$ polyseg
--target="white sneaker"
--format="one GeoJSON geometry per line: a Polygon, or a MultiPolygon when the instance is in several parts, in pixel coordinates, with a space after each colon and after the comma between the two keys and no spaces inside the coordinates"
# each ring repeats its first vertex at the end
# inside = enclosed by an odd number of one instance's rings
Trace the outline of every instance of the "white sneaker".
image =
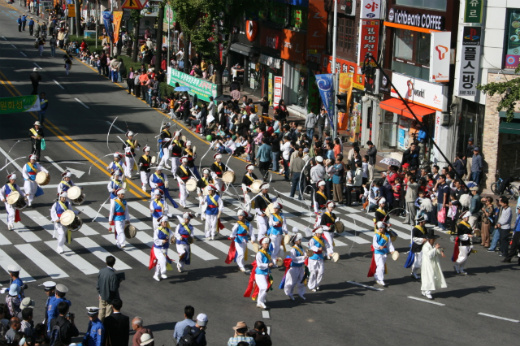
{"type": "Polygon", "coordinates": [[[460,271],[461,276],[462,275],[468,275],[468,273],[462,269],[460,271]]]}
{"type": "Polygon", "coordinates": [[[161,278],[163,279],[167,279],[167,275],[165,274],[161,274],[161,278]]]}
{"type": "Polygon", "coordinates": [[[433,298],[430,291],[422,291],[422,295],[431,300],[433,299],[433,298]]]}
{"type": "Polygon", "coordinates": [[[310,290],[313,292],[317,292],[317,290],[315,289],[310,290]]]}
{"type": "Polygon", "coordinates": [[[10,231],[14,229],[14,224],[8,224],[8,230],[10,231]]]}
{"type": "Polygon", "coordinates": [[[182,268],[179,262],[177,265],[177,269],[180,274],[182,272],[182,268]]]}
{"type": "Polygon", "coordinates": [[[65,251],[62,249],[57,249],[57,253],[60,254],[61,254],[65,251]]]}
{"type": "Polygon", "coordinates": [[[123,244],[119,247],[124,248],[125,248],[125,246],[127,245],[123,244]]]}
{"type": "Polygon", "coordinates": [[[245,272],[244,273],[246,272],[245,268],[239,268],[241,272],[245,272]]]}
{"type": "Polygon", "coordinates": [[[385,286],[385,285],[384,281],[378,280],[377,279],[376,284],[377,284],[381,286],[385,286]]]}
{"type": "Polygon", "coordinates": [[[258,302],[257,305],[257,307],[264,309],[267,309],[266,305],[264,303],[258,302]]]}
{"type": "Polygon", "coordinates": [[[158,274],[156,273],[153,277],[153,279],[159,282],[160,282],[160,279],[158,274]]]}

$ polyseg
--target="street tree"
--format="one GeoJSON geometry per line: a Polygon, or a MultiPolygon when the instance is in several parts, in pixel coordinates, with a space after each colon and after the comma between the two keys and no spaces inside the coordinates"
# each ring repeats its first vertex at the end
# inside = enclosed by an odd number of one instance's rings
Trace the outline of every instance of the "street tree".
{"type": "MultiPolygon", "coordinates": [[[[518,100],[520,100],[520,77],[518,77],[504,82],[494,82],[483,85],[478,85],[477,88],[485,93],[490,96],[497,94],[502,95],[502,98],[496,107],[498,112],[505,110],[507,115],[507,122],[513,121],[515,109],[517,105],[518,100]]],[[[515,69],[515,74],[520,74],[520,66],[515,69]]]]}

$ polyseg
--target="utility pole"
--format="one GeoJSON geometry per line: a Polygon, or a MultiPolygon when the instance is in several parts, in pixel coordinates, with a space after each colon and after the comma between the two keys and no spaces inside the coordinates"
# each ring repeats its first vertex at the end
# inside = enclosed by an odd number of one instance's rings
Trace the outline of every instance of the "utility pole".
{"type": "MultiPolygon", "coordinates": [[[[337,108],[335,100],[336,100],[336,94],[338,90],[337,75],[336,63],[337,49],[337,24],[338,0],[334,0],[333,28],[332,56],[332,60],[331,73],[332,73],[334,93],[333,97],[334,103],[334,114],[332,114],[333,123],[330,124],[332,131],[332,138],[336,138],[338,133],[337,128],[338,123],[337,108]]],[[[331,118],[329,114],[329,122],[331,118]]]]}
{"type": "Polygon", "coordinates": [[[157,28],[156,45],[155,58],[156,56],[155,63],[155,71],[157,71],[158,72],[161,67],[162,55],[162,50],[163,28],[163,21],[165,6],[165,1],[160,4],[157,20],[157,28]]]}

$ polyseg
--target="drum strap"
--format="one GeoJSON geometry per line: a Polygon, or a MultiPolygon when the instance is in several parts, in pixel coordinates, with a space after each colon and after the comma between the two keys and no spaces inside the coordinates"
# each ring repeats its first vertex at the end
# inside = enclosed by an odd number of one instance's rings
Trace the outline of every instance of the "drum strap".
{"type": "Polygon", "coordinates": [[[63,184],[70,188],[72,186],[70,184],[63,180],[62,179],[61,184],[63,184]]]}
{"type": "Polygon", "coordinates": [[[190,156],[193,156],[193,154],[191,150],[187,148],[185,148],[186,153],[190,156]]]}
{"type": "Polygon", "coordinates": [[[122,208],[125,213],[126,209],[126,208],[123,202],[118,198],[114,200],[116,201],[115,202],[122,208]]]}
{"type": "Polygon", "coordinates": [[[387,242],[388,242],[388,236],[382,233],[378,232],[375,233],[380,236],[382,238],[387,242]]]}
{"type": "Polygon", "coordinates": [[[187,224],[183,223],[181,224],[182,226],[191,237],[191,231],[188,226],[187,224]]]}
{"type": "Polygon", "coordinates": [[[299,247],[295,245],[295,246],[292,247],[302,256],[304,256],[303,250],[299,248],[299,247]]]}
{"type": "Polygon", "coordinates": [[[158,229],[168,237],[169,237],[170,234],[168,229],[161,226],[158,229]]]}
{"type": "Polygon", "coordinates": [[[14,187],[11,183],[7,183],[8,188],[9,186],[10,192],[16,191],[15,185],[14,187]]]}
{"type": "Polygon", "coordinates": [[[262,249],[259,251],[268,259],[268,263],[271,263],[272,261],[270,254],[266,251],[266,250],[262,249]]]}
{"type": "Polygon", "coordinates": [[[335,220],[335,219],[330,212],[326,212],[325,214],[331,219],[334,224],[335,220]]]}
{"type": "Polygon", "coordinates": [[[158,178],[163,182],[164,182],[164,177],[163,179],[162,175],[157,174],[157,172],[155,172],[154,175],[158,178]]]}
{"type": "Polygon", "coordinates": [[[241,221],[236,222],[244,229],[247,231],[249,231],[249,228],[246,223],[245,223],[241,221]]]}
{"type": "MultiPolygon", "coordinates": [[[[28,162],[27,164],[34,173],[37,171],[35,167],[33,166],[31,162],[28,162]]],[[[30,173],[32,172],[27,172],[30,173]]]]}
{"type": "Polygon", "coordinates": [[[119,163],[120,162],[114,162],[114,165],[118,167],[121,172],[125,172],[124,171],[122,167],[119,163]]]}
{"type": "Polygon", "coordinates": [[[324,244],[323,240],[315,236],[313,236],[313,238],[311,239],[313,239],[317,242],[319,243],[322,248],[325,248],[325,244],[324,244]]]}
{"type": "Polygon", "coordinates": [[[326,201],[327,199],[327,198],[323,192],[319,191],[316,193],[318,194],[324,198],[326,201]]]}
{"type": "Polygon", "coordinates": [[[253,183],[254,180],[255,179],[248,174],[246,174],[247,179],[248,177],[253,183]]]}
{"type": "Polygon", "coordinates": [[[68,208],[65,203],[63,203],[60,199],[59,203],[61,207],[64,211],[67,210],[68,210],[68,208]]]}
{"type": "Polygon", "coordinates": [[[179,168],[181,168],[181,169],[184,173],[186,176],[190,176],[189,175],[186,169],[183,165],[180,165],[179,168]]]}

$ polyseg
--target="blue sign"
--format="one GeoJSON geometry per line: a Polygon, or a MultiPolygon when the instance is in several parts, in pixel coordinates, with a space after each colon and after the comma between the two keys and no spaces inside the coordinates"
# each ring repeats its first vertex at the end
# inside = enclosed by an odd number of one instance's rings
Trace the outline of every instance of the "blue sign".
{"type": "Polygon", "coordinates": [[[317,84],[324,108],[325,108],[328,114],[329,122],[333,131],[336,125],[334,122],[334,115],[335,111],[334,102],[334,82],[332,74],[318,74],[320,75],[315,75],[317,84]]]}

